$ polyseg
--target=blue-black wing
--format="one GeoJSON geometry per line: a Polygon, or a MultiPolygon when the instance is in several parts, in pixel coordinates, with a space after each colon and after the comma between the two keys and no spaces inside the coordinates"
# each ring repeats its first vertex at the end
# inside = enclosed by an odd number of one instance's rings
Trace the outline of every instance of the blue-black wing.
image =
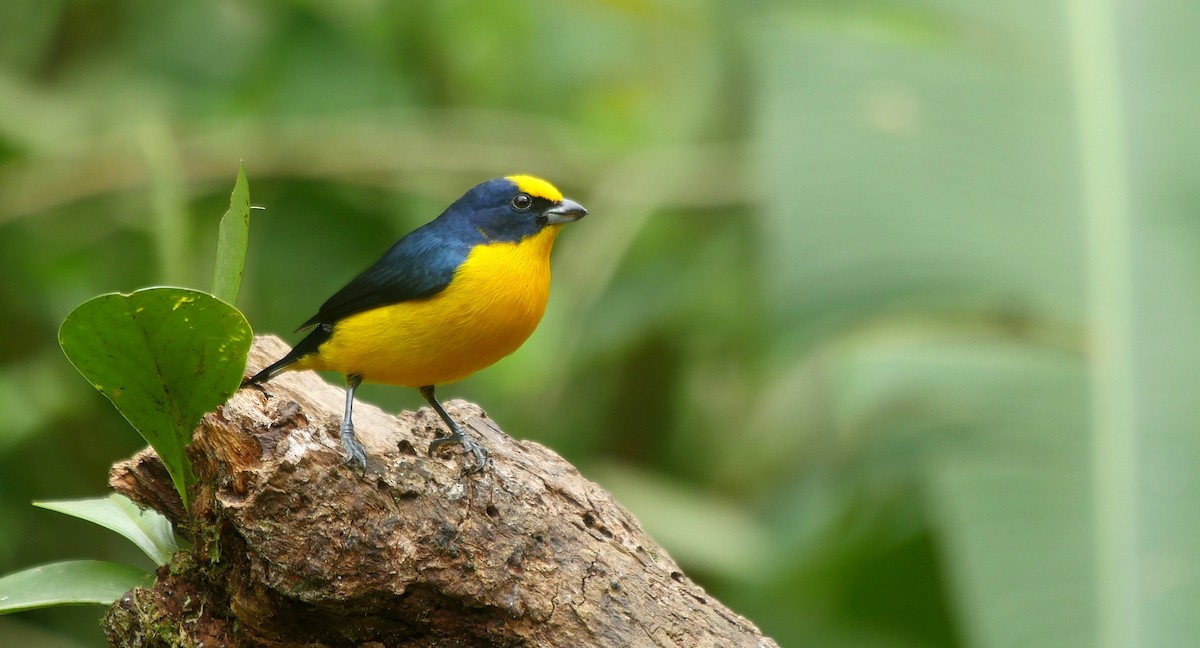
{"type": "Polygon", "coordinates": [[[331,337],[334,323],[345,317],[379,307],[435,295],[449,286],[456,270],[469,253],[471,244],[450,242],[435,228],[428,225],[409,234],[396,243],[375,263],[357,276],[325,302],[316,314],[303,324],[298,331],[318,325],[284,357],[245,380],[243,384],[254,384],[267,381],[304,356],[316,352],[323,343],[331,337]]]}
{"type": "Polygon", "coordinates": [[[436,295],[449,285],[457,269],[469,254],[470,244],[449,241],[435,228],[427,225],[410,233],[395,244],[376,262],[353,279],[324,303],[315,315],[305,322],[298,330],[302,330],[316,324],[331,324],[346,317],[375,308],[436,295]]]}

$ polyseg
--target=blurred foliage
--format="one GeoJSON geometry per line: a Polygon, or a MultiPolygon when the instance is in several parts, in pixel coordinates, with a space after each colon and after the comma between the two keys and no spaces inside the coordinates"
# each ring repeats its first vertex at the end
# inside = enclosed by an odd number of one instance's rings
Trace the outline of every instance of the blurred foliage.
{"type": "MultiPolygon", "coordinates": [[[[1200,444],[1195,426],[1200,347],[1200,205],[1195,188],[1200,90],[1193,81],[1200,5],[1177,0],[980,3],[963,0],[507,2],[112,2],[11,0],[0,5],[0,301],[7,316],[0,356],[0,570],[82,555],[137,563],[136,550],[68,527],[28,501],[99,494],[108,465],[140,445],[118,414],[61,357],[54,334],[67,311],[96,294],[167,282],[206,287],[229,179],[244,159],[258,206],[240,305],[258,332],[287,333],[396,237],[431,218],[469,185],[519,170],[546,176],[593,213],[560,238],[550,310],[537,334],[513,357],[442,393],[477,400],[513,435],[546,443],[614,492],[712,593],[787,646],[1179,646],[1200,634],[1200,444]]],[[[0,644],[97,645],[96,620],[65,610],[0,620],[0,644]]],[[[408,390],[370,386],[361,396],[392,409],[421,404],[408,390]]]]}

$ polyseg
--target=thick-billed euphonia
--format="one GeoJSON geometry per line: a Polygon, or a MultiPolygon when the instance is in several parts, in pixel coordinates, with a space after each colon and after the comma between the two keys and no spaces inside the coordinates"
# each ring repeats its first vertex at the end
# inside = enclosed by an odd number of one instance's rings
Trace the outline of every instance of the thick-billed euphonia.
{"type": "Polygon", "coordinates": [[[561,226],[586,216],[587,211],[546,181],[526,174],[488,180],[469,190],[435,219],[401,238],[370,266],[332,296],[297,331],[316,327],[282,358],[248,379],[245,384],[261,383],[289,370],[332,370],[346,375],[346,402],[340,434],[349,462],[366,469],[366,452],[353,433],[352,410],[355,391],[363,381],[415,387],[450,429],[448,434],[430,442],[429,455],[444,444],[459,443],[474,456],[473,472],[486,466],[487,452],[469,438],[435,398],[435,386],[464,378],[512,353],[530,336],[543,316],[550,291],[550,251],[561,226]]]}

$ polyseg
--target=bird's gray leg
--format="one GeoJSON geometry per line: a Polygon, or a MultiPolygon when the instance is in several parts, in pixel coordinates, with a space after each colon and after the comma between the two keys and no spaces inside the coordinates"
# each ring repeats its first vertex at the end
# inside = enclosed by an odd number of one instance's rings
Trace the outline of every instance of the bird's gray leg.
{"type": "Polygon", "coordinates": [[[437,413],[450,430],[448,435],[434,439],[430,444],[428,451],[429,456],[433,455],[436,449],[444,445],[456,443],[461,444],[466,451],[472,454],[476,464],[465,471],[466,474],[480,471],[486,466],[489,460],[487,451],[468,437],[453,419],[447,413],[435,397],[434,386],[430,385],[419,388],[419,393],[437,413]]]}
{"type": "Polygon", "coordinates": [[[355,391],[361,383],[362,378],[359,374],[346,375],[346,398],[344,418],[340,430],[340,435],[343,445],[348,456],[346,463],[356,465],[365,472],[366,466],[366,455],[364,447],[356,438],[352,421],[352,411],[355,391]]]}

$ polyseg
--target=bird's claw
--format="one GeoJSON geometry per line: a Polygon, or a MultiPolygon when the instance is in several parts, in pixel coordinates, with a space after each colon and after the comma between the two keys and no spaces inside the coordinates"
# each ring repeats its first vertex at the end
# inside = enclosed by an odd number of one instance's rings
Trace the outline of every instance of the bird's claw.
{"type": "Polygon", "coordinates": [[[357,466],[361,471],[365,472],[367,464],[365,449],[361,443],[356,438],[352,426],[343,425],[340,431],[340,436],[345,450],[348,456],[343,465],[357,466]]]}
{"type": "Polygon", "coordinates": [[[461,432],[455,432],[446,436],[437,438],[429,443],[428,456],[432,457],[437,449],[445,445],[454,444],[461,444],[465,451],[471,454],[474,459],[474,464],[463,471],[464,475],[481,471],[491,463],[488,451],[461,432]]]}

